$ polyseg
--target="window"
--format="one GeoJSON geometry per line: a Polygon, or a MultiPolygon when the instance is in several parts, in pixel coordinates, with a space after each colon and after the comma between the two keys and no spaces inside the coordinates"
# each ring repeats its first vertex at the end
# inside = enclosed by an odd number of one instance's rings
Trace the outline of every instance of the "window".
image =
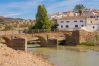
{"type": "Polygon", "coordinates": [[[78,25],[75,25],[75,27],[78,27],[78,25]]]}
{"type": "Polygon", "coordinates": [[[90,18],[95,18],[92,16],[90,16],[90,18]]]}
{"type": "Polygon", "coordinates": [[[63,28],[63,25],[61,25],[61,28],[63,28]]]}
{"type": "Polygon", "coordinates": [[[95,27],[96,26],[93,26],[93,30],[95,27]]]}
{"type": "Polygon", "coordinates": [[[71,21],[67,21],[65,22],[69,22],[71,21]]]}
{"type": "Polygon", "coordinates": [[[68,25],[64,26],[67,28],[70,26],[68,25]]]}
{"type": "Polygon", "coordinates": [[[62,24],[64,21],[61,21],[62,24]]]}
{"type": "Polygon", "coordinates": [[[84,25],[81,25],[82,28],[84,25]]]}
{"type": "Polygon", "coordinates": [[[93,22],[91,21],[90,21],[91,23],[93,22]]]}
{"type": "Polygon", "coordinates": [[[73,21],[76,22],[78,21],[73,21]]]}
{"type": "Polygon", "coordinates": [[[83,20],[80,20],[80,22],[83,22],[83,20]]]}

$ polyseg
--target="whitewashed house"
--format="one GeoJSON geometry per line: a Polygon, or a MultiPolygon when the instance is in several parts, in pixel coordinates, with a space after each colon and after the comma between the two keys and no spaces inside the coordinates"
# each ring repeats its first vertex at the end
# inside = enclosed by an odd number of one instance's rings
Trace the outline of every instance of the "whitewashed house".
{"type": "Polygon", "coordinates": [[[59,19],[63,17],[66,17],[67,16],[67,12],[59,12],[55,13],[51,15],[49,15],[49,19],[59,19]]]}
{"type": "Polygon", "coordinates": [[[65,31],[69,31],[78,30],[85,26],[86,26],[86,17],[82,16],[75,16],[73,17],[66,17],[59,19],[57,19],[57,22],[59,26],[58,27],[59,30],[65,31]]]}
{"type": "Polygon", "coordinates": [[[87,18],[86,19],[86,26],[81,29],[83,29],[90,32],[99,31],[99,15],[95,15],[91,16],[87,18]]]}
{"type": "Polygon", "coordinates": [[[49,19],[59,19],[65,17],[70,17],[77,16],[77,14],[76,13],[72,11],[67,11],[69,12],[58,12],[51,15],[49,15],[49,19]]]}

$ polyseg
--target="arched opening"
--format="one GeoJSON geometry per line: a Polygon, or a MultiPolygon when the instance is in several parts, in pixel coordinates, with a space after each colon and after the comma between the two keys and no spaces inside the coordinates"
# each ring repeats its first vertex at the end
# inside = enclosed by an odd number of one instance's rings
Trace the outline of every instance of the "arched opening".
{"type": "Polygon", "coordinates": [[[95,26],[93,26],[93,29],[95,29],[95,26]]]}
{"type": "Polygon", "coordinates": [[[29,40],[28,42],[27,40],[27,45],[28,43],[27,47],[30,48],[40,47],[40,41],[38,40],[29,40]]]}
{"type": "Polygon", "coordinates": [[[45,38],[44,38],[41,36],[36,36],[34,37],[30,40],[27,41],[28,47],[29,48],[34,48],[39,47],[43,47],[47,45],[46,42],[45,38]]]}
{"type": "Polygon", "coordinates": [[[65,45],[66,40],[59,40],[58,43],[58,45],[65,45]]]}

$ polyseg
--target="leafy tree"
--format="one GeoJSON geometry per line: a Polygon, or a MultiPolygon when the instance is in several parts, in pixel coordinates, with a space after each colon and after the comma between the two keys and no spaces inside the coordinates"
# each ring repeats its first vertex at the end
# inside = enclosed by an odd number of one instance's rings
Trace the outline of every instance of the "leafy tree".
{"type": "Polygon", "coordinates": [[[79,4],[75,6],[74,11],[79,13],[80,17],[82,15],[83,11],[85,8],[85,6],[81,4],[79,4]]]}
{"type": "Polygon", "coordinates": [[[2,19],[0,19],[0,22],[4,22],[4,20],[2,19]]]}
{"type": "Polygon", "coordinates": [[[45,9],[44,5],[40,5],[39,4],[38,9],[36,16],[36,23],[34,27],[36,29],[49,29],[50,31],[51,27],[51,22],[50,22],[48,17],[46,7],[45,9]]]}
{"type": "Polygon", "coordinates": [[[14,28],[14,27],[10,25],[6,25],[4,30],[13,30],[14,28]]]}
{"type": "Polygon", "coordinates": [[[56,23],[52,25],[51,30],[54,31],[52,30],[57,30],[57,29],[59,25],[56,23]]]}

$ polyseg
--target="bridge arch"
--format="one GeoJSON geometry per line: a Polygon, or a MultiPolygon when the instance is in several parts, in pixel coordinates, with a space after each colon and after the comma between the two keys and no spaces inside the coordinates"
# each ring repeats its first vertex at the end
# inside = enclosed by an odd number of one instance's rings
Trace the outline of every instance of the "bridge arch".
{"type": "Polygon", "coordinates": [[[36,41],[33,39],[32,38],[37,37],[39,39],[35,39],[38,41],[40,41],[39,44],[42,48],[43,47],[47,46],[47,42],[48,38],[47,35],[36,35],[31,38],[32,39],[33,40],[29,40],[27,41],[30,42],[32,41],[33,42],[34,43],[33,41],[36,41]]]}

